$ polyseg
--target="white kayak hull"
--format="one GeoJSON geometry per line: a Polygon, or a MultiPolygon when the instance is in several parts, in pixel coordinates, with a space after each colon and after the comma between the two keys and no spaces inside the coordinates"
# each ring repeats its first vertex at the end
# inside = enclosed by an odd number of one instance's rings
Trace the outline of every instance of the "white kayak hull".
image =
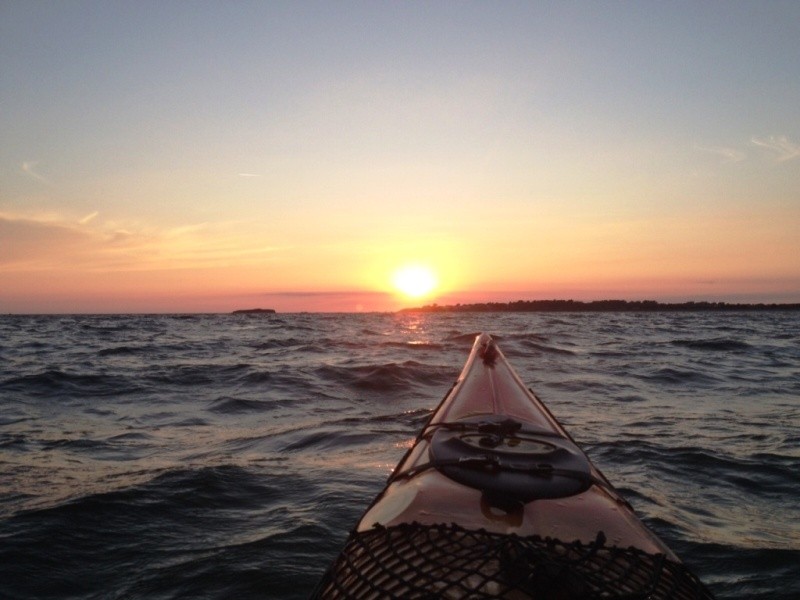
{"type": "Polygon", "coordinates": [[[708,592],[661,540],[641,523],[629,505],[579,448],[542,402],[523,384],[490,336],[478,336],[462,373],[394,471],[385,488],[362,517],[344,549],[319,585],[313,597],[326,598],[648,598],[711,598],[708,592]]]}

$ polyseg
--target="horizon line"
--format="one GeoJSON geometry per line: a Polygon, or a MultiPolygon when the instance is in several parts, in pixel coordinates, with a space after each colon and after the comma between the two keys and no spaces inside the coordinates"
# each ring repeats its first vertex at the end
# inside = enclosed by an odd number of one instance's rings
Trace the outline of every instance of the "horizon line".
{"type": "MultiPolygon", "coordinates": [[[[450,304],[440,304],[436,302],[420,306],[413,306],[390,310],[297,310],[279,311],[271,307],[256,307],[209,311],[96,311],[76,312],[72,311],[58,312],[0,312],[0,316],[129,316],[232,315],[239,311],[263,311],[261,315],[324,314],[398,314],[418,312],[469,312],[469,307],[510,307],[514,305],[544,305],[549,304],[576,305],[576,312],[581,312],[580,308],[608,304],[657,307],[719,307],[742,308],[800,309],[800,302],[773,302],[759,301],[751,302],[708,300],[662,301],[650,299],[633,300],[621,298],[608,298],[592,300],[580,300],[565,298],[552,298],[529,300],[497,301],[490,300],[450,304]]],[[[305,296],[305,292],[297,292],[290,295],[305,296]]],[[[522,310],[518,312],[548,312],[546,311],[522,310]]],[[[484,308],[479,312],[493,312],[490,308],[484,308]]],[[[516,312],[507,309],[496,312],[516,312]]],[[[607,312],[619,311],[612,307],[607,312]]],[[[324,294],[312,292],[308,295],[324,294]]],[[[266,295],[280,295],[279,292],[266,295]]]]}

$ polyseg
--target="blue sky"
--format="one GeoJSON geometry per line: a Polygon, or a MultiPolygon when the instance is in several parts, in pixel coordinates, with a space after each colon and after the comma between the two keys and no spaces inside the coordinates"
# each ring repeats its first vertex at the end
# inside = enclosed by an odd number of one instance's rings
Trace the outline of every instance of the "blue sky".
{"type": "Polygon", "coordinates": [[[0,8],[0,237],[0,274],[8,283],[0,308],[13,311],[51,289],[74,309],[91,309],[131,297],[132,288],[146,290],[133,308],[158,310],[171,296],[190,307],[224,309],[244,294],[384,292],[392,270],[408,261],[429,263],[440,274],[442,296],[467,293],[594,297],[604,295],[670,298],[800,298],[800,2],[487,3],[483,2],[2,2],[0,8]]]}

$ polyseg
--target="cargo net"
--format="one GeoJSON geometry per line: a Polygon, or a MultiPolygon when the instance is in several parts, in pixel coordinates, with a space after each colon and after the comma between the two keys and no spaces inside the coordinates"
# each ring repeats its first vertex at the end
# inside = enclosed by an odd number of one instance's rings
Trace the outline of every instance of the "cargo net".
{"type": "Polygon", "coordinates": [[[602,599],[680,600],[714,598],[700,581],[681,564],[670,561],[663,555],[651,555],[637,549],[606,546],[603,533],[592,544],[568,543],[538,536],[524,537],[469,530],[453,525],[421,525],[417,523],[386,528],[378,526],[366,532],[351,534],[343,551],[321,581],[312,598],[331,599],[472,599],[491,598],[553,600],[602,599]]]}

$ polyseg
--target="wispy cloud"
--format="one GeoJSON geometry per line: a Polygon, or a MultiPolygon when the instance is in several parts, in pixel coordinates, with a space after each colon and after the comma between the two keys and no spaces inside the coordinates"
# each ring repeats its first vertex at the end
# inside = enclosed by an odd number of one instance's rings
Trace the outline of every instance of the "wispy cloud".
{"type": "Polygon", "coordinates": [[[740,162],[746,158],[746,154],[734,148],[719,146],[706,146],[695,144],[694,149],[698,151],[713,154],[721,157],[724,163],[740,162]]]}
{"type": "Polygon", "coordinates": [[[50,183],[48,179],[39,173],[37,169],[38,161],[24,161],[21,166],[21,170],[27,175],[39,181],[46,183],[50,183]]]}
{"type": "Polygon", "coordinates": [[[83,225],[87,224],[99,215],[99,211],[95,211],[89,214],[88,214],[82,218],[77,222],[82,225],[83,225]]]}
{"type": "Polygon", "coordinates": [[[37,269],[43,265],[50,265],[70,260],[84,253],[86,248],[92,245],[93,239],[92,234],[67,223],[64,224],[47,219],[39,219],[17,218],[0,213],[0,239],[7,243],[0,244],[0,272],[18,269],[37,269]]]}
{"type": "Polygon", "coordinates": [[[751,142],[757,146],[765,149],[774,154],[775,159],[779,162],[783,162],[795,159],[800,157],[800,145],[791,141],[785,136],[778,136],[772,135],[764,138],[752,137],[751,142]]]}
{"type": "Polygon", "coordinates": [[[0,271],[32,271],[67,268],[90,272],[124,272],[179,269],[201,269],[263,264],[273,254],[286,251],[287,247],[271,246],[256,238],[242,238],[238,222],[200,223],[160,229],[133,222],[96,221],[99,212],[95,211],[79,220],[57,215],[11,214],[0,212],[0,240],[9,240],[11,244],[0,244],[0,271]]]}

